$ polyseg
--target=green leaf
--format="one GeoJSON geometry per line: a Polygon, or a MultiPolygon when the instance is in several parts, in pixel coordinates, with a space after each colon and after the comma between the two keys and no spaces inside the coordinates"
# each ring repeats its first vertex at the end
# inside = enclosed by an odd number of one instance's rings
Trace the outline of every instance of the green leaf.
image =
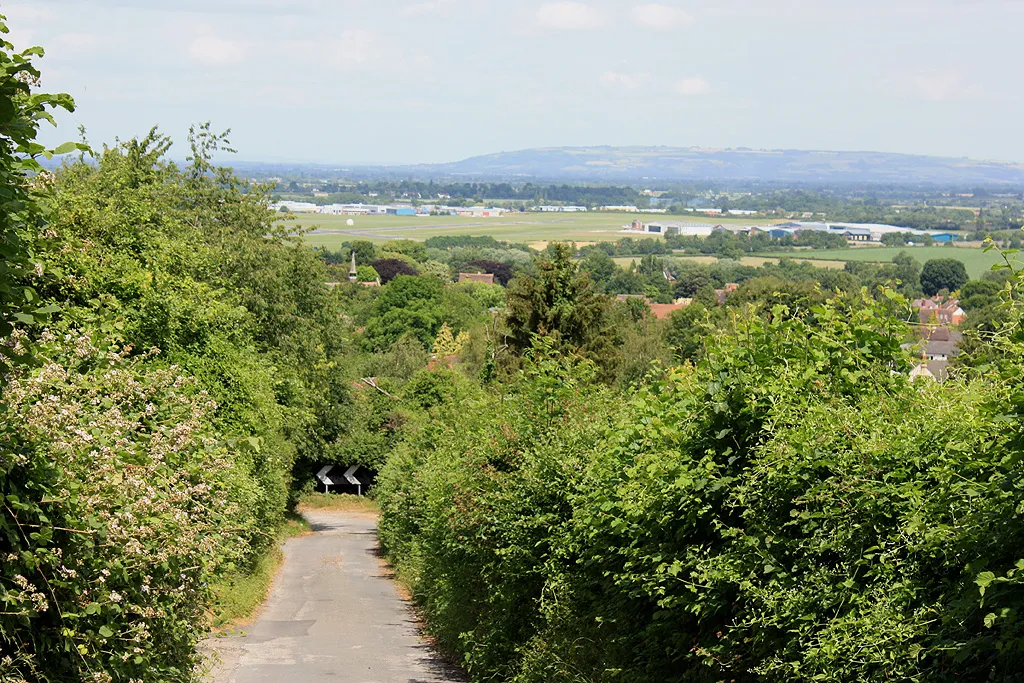
{"type": "Polygon", "coordinates": [[[54,155],[59,155],[66,154],[73,151],[79,150],[86,151],[87,147],[79,143],[73,142],[64,142],[53,150],[54,155]]]}
{"type": "Polygon", "coordinates": [[[108,638],[112,637],[115,633],[107,626],[105,625],[100,627],[99,631],[99,635],[104,638],[108,638]]]}
{"type": "Polygon", "coordinates": [[[979,587],[979,591],[982,596],[984,596],[987,588],[996,578],[994,573],[988,571],[980,573],[976,578],[975,582],[979,587]]]}

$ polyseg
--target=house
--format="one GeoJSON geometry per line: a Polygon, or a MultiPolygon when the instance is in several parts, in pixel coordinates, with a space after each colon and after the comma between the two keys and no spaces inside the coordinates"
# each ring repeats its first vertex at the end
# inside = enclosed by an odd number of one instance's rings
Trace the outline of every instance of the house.
{"type": "Polygon", "coordinates": [[[648,306],[653,316],[657,319],[664,319],[670,316],[675,312],[683,309],[692,303],[692,299],[680,299],[671,304],[666,304],[654,303],[650,299],[643,295],[627,294],[616,295],[616,299],[620,302],[626,302],[632,299],[639,299],[644,301],[648,306]]]}
{"type": "Polygon", "coordinates": [[[958,344],[963,338],[962,333],[943,327],[930,328],[926,327],[921,329],[922,341],[916,344],[905,344],[901,347],[908,352],[920,353],[920,359],[911,374],[911,379],[925,377],[941,382],[948,378],[950,365],[961,353],[958,344]]]}
{"type": "Polygon", "coordinates": [[[450,355],[439,357],[435,355],[432,355],[426,367],[427,371],[434,371],[438,369],[450,369],[454,368],[458,361],[458,355],[450,355]]]}
{"type": "Polygon", "coordinates": [[[459,273],[458,283],[467,282],[467,281],[486,284],[494,284],[494,274],[463,273],[459,273]]]}
{"type": "Polygon", "coordinates": [[[738,283],[727,283],[724,289],[717,289],[714,293],[719,304],[724,304],[729,295],[735,293],[738,289],[738,283]]]}
{"type": "Polygon", "coordinates": [[[947,327],[923,327],[919,329],[922,339],[927,341],[944,342],[953,342],[958,343],[963,340],[963,333],[953,330],[947,327]]]}
{"type": "Polygon", "coordinates": [[[935,376],[929,369],[926,364],[922,363],[914,367],[909,376],[911,381],[926,380],[937,381],[935,376]]]}
{"type": "Polygon", "coordinates": [[[960,307],[957,299],[949,299],[939,296],[928,299],[918,299],[912,302],[912,307],[918,311],[919,320],[922,325],[950,325],[955,326],[963,324],[966,320],[966,312],[960,307]]]}
{"type": "Polygon", "coordinates": [[[924,357],[929,361],[949,361],[960,355],[960,351],[956,342],[948,341],[930,341],[925,344],[923,352],[924,357]]]}
{"type": "Polygon", "coordinates": [[[656,319],[664,319],[670,316],[677,311],[686,308],[688,304],[682,304],[678,303],[668,304],[648,303],[650,310],[656,319]]]}

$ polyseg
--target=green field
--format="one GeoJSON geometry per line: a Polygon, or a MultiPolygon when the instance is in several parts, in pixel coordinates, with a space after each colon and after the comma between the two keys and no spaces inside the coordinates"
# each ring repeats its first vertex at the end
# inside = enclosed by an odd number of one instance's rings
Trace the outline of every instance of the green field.
{"type": "MultiPolygon", "coordinates": [[[[538,245],[554,241],[573,241],[579,243],[619,240],[626,235],[621,232],[622,227],[639,217],[637,213],[594,213],[581,214],[535,213],[509,215],[501,218],[374,216],[341,216],[296,214],[295,225],[317,228],[305,237],[310,244],[334,249],[344,242],[359,238],[377,242],[395,239],[412,239],[421,241],[433,236],[466,234],[473,235],[489,235],[500,240],[538,245]],[[355,222],[350,228],[346,222],[350,218],[355,222]]],[[[705,221],[687,217],[687,221],[747,225],[753,224],[750,220],[716,218],[705,221]]],[[[654,216],[640,214],[640,219],[647,221],[657,220],[654,216]]],[[[642,238],[661,239],[657,236],[634,235],[642,238]]],[[[677,216],[669,220],[681,220],[677,216]]]]}
{"type": "Polygon", "coordinates": [[[925,246],[905,247],[871,247],[808,251],[786,254],[787,257],[820,261],[855,261],[887,263],[903,250],[922,263],[932,259],[947,258],[954,258],[963,262],[971,278],[979,278],[995,264],[1004,262],[997,251],[986,252],[980,248],[969,248],[925,246]]]}

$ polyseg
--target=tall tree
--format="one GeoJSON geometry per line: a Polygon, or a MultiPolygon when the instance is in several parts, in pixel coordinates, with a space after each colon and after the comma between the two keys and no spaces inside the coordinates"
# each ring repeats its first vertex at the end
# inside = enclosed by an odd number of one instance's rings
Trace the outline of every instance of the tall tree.
{"type": "Polygon", "coordinates": [[[609,315],[612,299],[596,292],[592,282],[586,274],[580,273],[571,248],[566,244],[558,243],[549,248],[549,258],[540,258],[536,265],[537,275],[522,277],[512,280],[508,289],[508,312],[506,318],[509,333],[508,343],[518,353],[530,348],[536,335],[553,337],[558,343],[598,361],[608,361],[613,351],[613,335],[609,334],[611,323],[609,315]]]}
{"type": "Polygon", "coordinates": [[[926,262],[923,267],[920,275],[921,287],[927,295],[933,296],[943,289],[951,292],[958,290],[969,281],[965,265],[957,259],[945,258],[947,259],[933,259],[926,262]]]}

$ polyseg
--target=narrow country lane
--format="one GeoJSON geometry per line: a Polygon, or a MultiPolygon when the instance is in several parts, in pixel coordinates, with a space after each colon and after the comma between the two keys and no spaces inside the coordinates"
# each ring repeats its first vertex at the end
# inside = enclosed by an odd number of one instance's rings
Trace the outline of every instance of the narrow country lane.
{"type": "Polygon", "coordinates": [[[324,680],[339,683],[450,683],[465,680],[436,657],[420,636],[410,607],[400,596],[377,555],[376,521],[372,516],[328,511],[312,511],[305,513],[315,533],[289,540],[284,547],[285,561],[271,595],[258,620],[244,630],[245,634],[213,639],[208,645],[217,663],[210,674],[211,683],[252,683],[261,682],[316,683],[324,680]]]}

